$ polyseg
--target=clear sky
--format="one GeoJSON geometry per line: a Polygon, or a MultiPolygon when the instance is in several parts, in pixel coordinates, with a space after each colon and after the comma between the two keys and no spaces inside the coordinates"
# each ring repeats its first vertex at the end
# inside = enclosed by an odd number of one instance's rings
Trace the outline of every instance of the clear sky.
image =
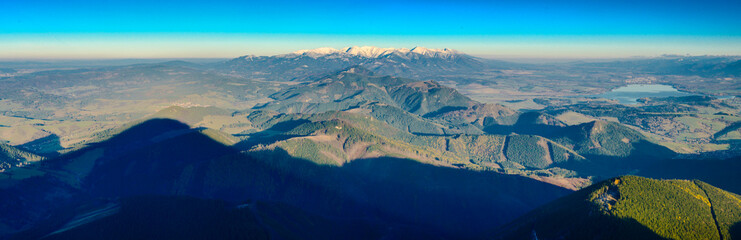
{"type": "Polygon", "coordinates": [[[654,56],[662,54],[723,55],[741,55],[741,0],[674,1],[630,0],[591,0],[558,1],[536,0],[488,1],[470,0],[446,1],[293,1],[283,0],[261,1],[218,0],[204,1],[180,0],[147,1],[141,0],[0,0],[0,58],[10,59],[37,58],[127,58],[234,57],[247,54],[272,55],[303,49],[328,46],[337,48],[356,45],[369,45],[383,47],[410,47],[453,48],[478,56],[503,57],[611,57],[654,56]]]}

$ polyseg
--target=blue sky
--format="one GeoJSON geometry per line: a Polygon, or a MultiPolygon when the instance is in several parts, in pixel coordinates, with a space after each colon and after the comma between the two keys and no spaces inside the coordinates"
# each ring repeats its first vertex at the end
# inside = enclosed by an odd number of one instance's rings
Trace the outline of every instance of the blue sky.
{"type": "Polygon", "coordinates": [[[0,0],[0,58],[49,58],[182,57],[230,57],[247,54],[268,55],[305,48],[328,46],[373,45],[381,47],[412,47],[417,45],[455,48],[478,56],[511,57],[623,57],[640,55],[679,54],[741,54],[741,1],[720,0],[698,1],[619,1],[615,0],[597,1],[488,1],[470,0],[448,1],[290,1],[286,0],[256,1],[216,0],[208,1],[174,0],[154,1],[132,0],[128,1],[110,0],[87,1],[77,0],[56,1],[48,0],[0,0]]]}

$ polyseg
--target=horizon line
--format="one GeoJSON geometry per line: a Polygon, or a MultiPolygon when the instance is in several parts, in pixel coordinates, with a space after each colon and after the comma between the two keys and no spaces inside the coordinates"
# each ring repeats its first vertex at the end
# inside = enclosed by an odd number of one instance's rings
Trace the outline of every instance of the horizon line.
{"type": "MultiPolygon", "coordinates": [[[[606,60],[615,59],[639,59],[662,58],[685,57],[741,57],[741,54],[675,54],[669,53],[654,55],[620,56],[540,56],[518,55],[501,55],[479,54],[469,54],[462,51],[462,54],[478,58],[489,60],[519,59],[528,60],[571,60],[569,59],[578,60],[582,59],[595,60],[602,59],[606,60]]],[[[141,60],[162,60],[166,61],[189,60],[223,60],[239,58],[245,56],[272,57],[289,54],[291,52],[271,55],[256,55],[252,54],[238,55],[230,57],[141,57],[53,57],[0,57],[0,62],[33,61],[97,61],[95,60],[110,61],[141,60]]]]}
{"type": "Polygon", "coordinates": [[[314,49],[322,47],[341,48],[353,46],[376,46],[396,48],[398,46],[415,46],[433,49],[453,49],[466,54],[482,58],[548,58],[571,58],[584,59],[607,58],[658,57],[665,55],[718,56],[734,56],[741,55],[741,37],[661,36],[525,36],[521,35],[495,36],[383,36],[276,34],[109,34],[0,34],[0,59],[145,59],[224,58],[232,58],[249,55],[264,56],[272,56],[291,53],[299,50],[314,49]]]}

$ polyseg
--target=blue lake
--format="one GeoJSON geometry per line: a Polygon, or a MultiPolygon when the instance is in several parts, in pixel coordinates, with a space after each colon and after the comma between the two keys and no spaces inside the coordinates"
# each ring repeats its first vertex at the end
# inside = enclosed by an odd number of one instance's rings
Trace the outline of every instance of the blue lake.
{"type": "Polygon", "coordinates": [[[663,97],[686,96],[691,96],[696,94],[680,91],[669,85],[653,84],[632,84],[614,89],[609,92],[597,95],[593,95],[591,96],[616,100],[622,104],[637,104],[637,99],[648,97],[663,97]]]}

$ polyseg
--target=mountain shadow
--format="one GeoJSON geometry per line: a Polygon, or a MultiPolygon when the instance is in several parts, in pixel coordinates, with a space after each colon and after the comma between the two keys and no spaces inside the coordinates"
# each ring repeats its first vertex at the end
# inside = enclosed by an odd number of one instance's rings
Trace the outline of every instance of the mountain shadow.
{"type": "Polygon", "coordinates": [[[505,135],[514,133],[519,134],[524,134],[537,135],[545,137],[561,136],[562,135],[569,131],[567,126],[549,115],[537,112],[524,112],[518,116],[516,122],[511,125],[492,124],[484,126],[483,131],[490,134],[505,135]]]}
{"type": "Polygon", "coordinates": [[[240,149],[247,150],[257,145],[268,145],[280,141],[300,136],[298,135],[284,134],[280,134],[295,128],[303,124],[312,122],[306,119],[297,119],[293,120],[288,120],[279,122],[264,130],[259,132],[243,135],[243,137],[248,137],[248,139],[239,142],[234,145],[234,147],[240,149]]]}
{"type": "Polygon", "coordinates": [[[206,196],[223,199],[239,199],[250,198],[285,202],[313,212],[353,218],[376,219],[401,225],[422,226],[428,231],[451,237],[471,237],[493,225],[499,225],[521,214],[523,209],[532,208],[570,191],[555,186],[519,176],[504,175],[491,172],[481,172],[429,165],[406,159],[390,158],[358,159],[340,166],[317,165],[309,161],[292,157],[281,149],[251,153],[252,161],[247,161],[243,157],[225,158],[216,164],[230,167],[218,167],[219,172],[212,176],[220,178],[220,184],[209,180],[206,196]],[[257,176],[271,174],[269,178],[253,179],[257,176]]]}
{"type": "Polygon", "coordinates": [[[729,233],[732,239],[741,239],[741,222],[736,222],[738,223],[734,223],[729,229],[729,233]]]}
{"type": "Polygon", "coordinates": [[[47,234],[34,231],[27,231],[13,237],[12,239],[180,239],[379,239],[383,230],[379,225],[362,221],[325,218],[285,204],[257,201],[252,201],[240,204],[234,204],[220,200],[195,198],[182,196],[136,196],[116,201],[77,217],[59,229],[47,234]]]}
{"type": "Polygon", "coordinates": [[[432,112],[425,113],[422,117],[429,118],[433,118],[440,115],[453,111],[455,111],[467,109],[467,107],[459,106],[444,106],[432,112]]]}
{"type": "MultiPolygon", "coordinates": [[[[591,218],[569,217],[549,218],[547,217],[538,219],[534,222],[523,226],[506,226],[509,227],[518,227],[518,229],[494,238],[503,240],[508,239],[538,239],[547,240],[564,239],[585,240],[589,239],[612,240],[630,239],[643,240],[664,240],[668,239],[658,235],[650,229],[633,219],[622,219],[617,217],[600,215],[591,218]],[[577,229],[570,229],[563,224],[558,224],[561,222],[570,225],[584,226],[577,229]]],[[[576,214],[590,214],[582,210],[579,210],[576,214]]]]}
{"type": "MultiPolygon", "coordinates": [[[[9,189],[3,189],[0,223],[6,224],[23,218],[26,223],[3,231],[7,234],[31,228],[46,220],[51,221],[47,233],[61,229],[85,211],[79,210],[97,199],[117,199],[144,195],[181,196],[221,200],[233,204],[255,201],[284,204],[323,218],[345,221],[358,220],[366,227],[381,225],[381,236],[464,238],[478,237],[480,232],[505,223],[526,212],[571,191],[525,177],[481,171],[435,166],[401,158],[382,158],[360,159],[338,166],[320,165],[304,159],[292,157],[281,148],[269,150],[241,153],[206,134],[174,120],[154,119],[129,128],[106,140],[40,164],[37,169],[48,174],[18,182],[9,189]]],[[[278,211],[274,217],[291,216],[291,211],[278,211]]]]}
{"type": "Polygon", "coordinates": [[[101,197],[119,197],[129,195],[158,192],[171,187],[170,179],[173,173],[184,168],[184,163],[191,163],[236,151],[177,121],[164,119],[154,119],[129,128],[110,138],[64,155],[24,167],[23,172],[35,172],[40,174],[24,174],[26,178],[19,176],[12,180],[3,179],[0,185],[0,224],[7,227],[0,230],[0,236],[26,229],[64,209],[73,209],[85,204],[93,199],[101,197]],[[126,178],[132,175],[138,176],[126,178]]]}
{"type": "Polygon", "coordinates": [[[59,136],[53,134],[49,135],[18,146],[16,147],[33,153],[39,155],[46,157],[54,157],[58,155],[58,151],[65,149],[61,145],[59,136]]]}
{"type": "Polygon", "coordinates": [[[703,181],[720,188],[737,194],[741,194],[741,175],[738,173],[741,168],[741,158],[731,158],[729,159],[721,160],[675,159],[660,161],[641,170],[638,175],[655,178],[670,179],[697,179],[703,181]]]}
{"type": "MultiPolygon", "coordinates": [[[[42,238],[47,239],[185,239],[270,239],[267,230],[261,227],[257,218],[249,211],[241,211],[235,208],[231,210],[226,203],[214,200],[205,200],[183,197],[136,197],[126,199],[118,206],[111,209],[111,216],[105,216],[98,220],[77,226],[71,224],[42,238]]],[[[18,235],[17,239],[25,238],[18,235]]],[[[27,239],[33,239],[29,235],[27,239]]]]}

